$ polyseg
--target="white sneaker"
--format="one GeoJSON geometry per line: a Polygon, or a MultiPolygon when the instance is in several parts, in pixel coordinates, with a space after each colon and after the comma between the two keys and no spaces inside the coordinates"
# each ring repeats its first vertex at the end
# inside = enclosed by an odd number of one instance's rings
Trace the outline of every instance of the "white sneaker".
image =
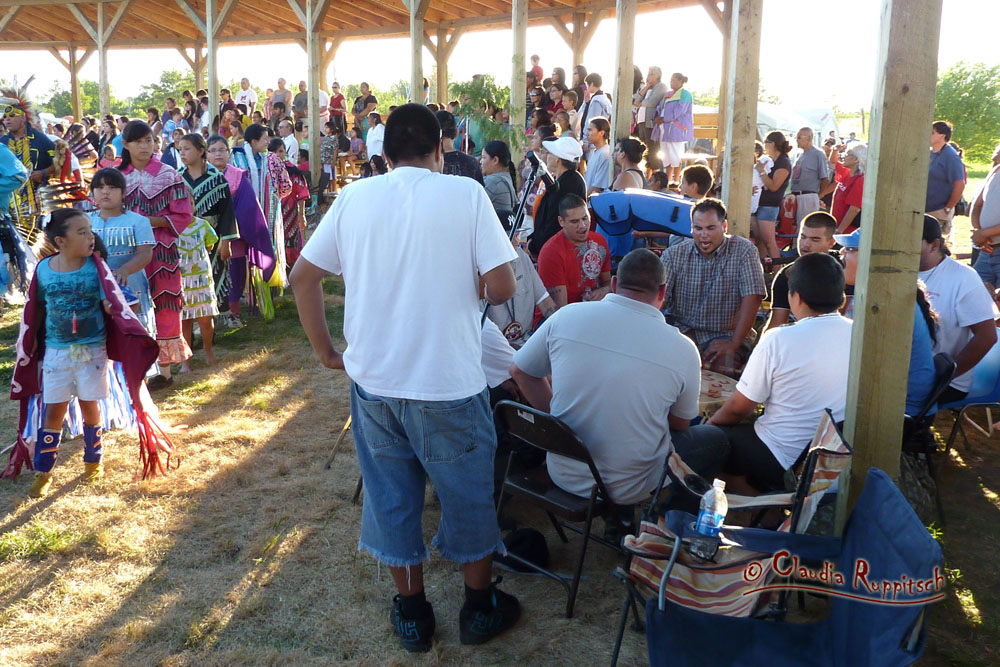
{"type": "Polygon", "coordinates": [[[232,329],[236,329],[241,328],[245,325],[238,316],[231,314],[225,315],[225,324],[227,328],[232,329]]]}

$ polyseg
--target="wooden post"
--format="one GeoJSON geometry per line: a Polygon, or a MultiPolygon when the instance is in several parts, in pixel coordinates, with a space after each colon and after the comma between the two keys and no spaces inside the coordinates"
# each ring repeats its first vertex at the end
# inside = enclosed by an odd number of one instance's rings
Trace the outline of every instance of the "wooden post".
{"type": "MultiPolygon", "coordinates": [[[[523,138],[526,108],[526,66],[525,62],[526,42],[526,34],[528,19],[528,0],[512,0],[512,33],[513,37],[512,52],[512,70],[510,96],[510,125],[520,132],[519,137],[523,138]]],[[[524,148],[522,143],[510,145],[512,158],[516,165],[520,163],[524,156],[524,148]]]]}
{"type": "Polygon", "coordinates": [[[79,70],[76,47],[71,44],[68,51],[68,58],[70,77],[70,83],[72,106],[72,111],[75,122],[79,123],[82,117],[82,111],[80,89],[80,84],[78,74],[78,68],[79,70]]]}
{"type": "MultiPolygon", "coordinates": [[[[898,476],[911,341],[928,164],[927,138],[934,106],[942,0],[883,0],[878,68],[871,115],[869,153],[861,221],[862,232],[857,274],[845,430],[846,439],[854,448],[849,494],[840,486],[838,510],[848,510],[860,494],[868,468],[879,467],[892,477],[898,476]]],[[[847,511],[838,512],[839,526],[847,511]]]]}
{"type": "Polygon", "coordinates": [[[619,138],[630,136],[632,120],[632,105],[634,74],[633,60],[635,23],[637,10],[637,0],[616,0],[617,41],[616,46],[617,59],[614,87],[612,130],[612,145],[619,138]]]}
{"type": "Polygon", "coordinates": [[[320,51],[321,41],[317,31],[316,11],[317,0],[305,0],[305,24],[307,63],[307,106],[309,160],[311,181],[314,185],[319,183],[322,166],[319,159],[321,136],[321,116],[319,112],[320,67],[321,57],[320,51]]]}
{"type": "Polygon", "coordinates": [[[759,83],[759,55],[762,18],[762,0],[733,0],[730,37],[729,79],[727,98],[727,117],[723,179],[723,194],[728,208],[728,232],[733,235],[749,237],[752,196],[752,170],[755,157],[753,149],[757,131],[757,103],[759,83]]]}
{"type": "Polygon", "coordinates": [[[106,23],[105,16],[105,3],[101,2],[97,6],[97,23],[96,27],[97,35],[97,45],[99,61],[99,103],[101,114],[106,114],[111,113],[110,100],[110,87],[108,75],[108,71],[107,48],[105,30],[106,23]]]}
{"type": "MultiPolygon", "coordinates": [[[[721,155],[725,145],[725,135],[728,124],[728,88],[731,39],[732,4],[733,0],[724,0],[725,3],[722,22],[722,65],[718,99],[716,156],[721,155]]],[[[721,169],[721,162],[717,162],[717,170],[721,169]]]]}
{"type": "Polygon", "coordinates": [[[342,42],[340,39],[333,39],[330,43],[329,47],[324,46],[321,55],[320,84],[321,89],[329,94],[330,88],[330,82],[328,76],[329,67],[333,60],[342,42]]]}
{"type": "Polygon", "coordinates": [[[418,103],[423,103],[423,64],[422,60],[424,44],[424,18],[430,0],[408,0],[410,21],[411,71],[410,94],[411,101],[418,103]]]}
{"type": "MultiPolygon", "coordinates": [[[[582,41],[582,37],[586,27],[586,14],[583,12],[577,12],[573,14],[573,31],[571,43],[572,59],[571,67],[575,66],[583,63],[583,53],[585,46],[582,41]]],[[[571,74],[569,71],[567,75],[570,79],[567,84],[571,83],[571,74]]]]}
{"type": "MultiPolygon", "coordinates": [[[[450,53],[448,42],[447,30],[438,25],[437,32],[436,57],[436,64],[437,90],[436,101],[442,108],[446,108],[448,101],[448,65],[450,53]]],[[[454,39],[458,37],[457,32],[454,39]]]]}
{"type": "MultiPolygon", "coordinates": [[[[217,0],[206,0],[205,17],[205,33],[207,52],[207,91],[209,116],[210,122],[219,114],[219,92],[220,88],[217,69],[218,42],[216,36],[217,6],[217,0]]],[[[210,128],[210,132],[215,130],[210,128]]]]}
{"type": "Polygon", "coordinates": [[[206,88],[205,81],[206,57],[202,49],[202,45],[200,42],[195,44],[194,53],[194,63],[195,91],[206,88]]]}

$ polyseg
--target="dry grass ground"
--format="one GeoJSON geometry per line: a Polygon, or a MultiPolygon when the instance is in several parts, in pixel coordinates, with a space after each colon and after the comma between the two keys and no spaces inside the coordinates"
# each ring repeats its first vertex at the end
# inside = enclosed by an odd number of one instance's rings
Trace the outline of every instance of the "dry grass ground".
{"type": "MultiPolygon", "coordinates": [[[[316,367],[289,297],[277,301],[277,319],[218,336],[219,365],[210,369],[198,366],[169,392],[155,395],[165,419],[179,428],[173,435],[182,455],[180,469],[166,477],[135,484],[136,442],[128,433],[106,435],[107,478],[92,487],[81,483],[81,441],[64,445],[52,494],[43,500],[25,499],[31,476],[0,484],[0,665],[437,664],[509,664],[556,665],[603,664],[609,660],[623,591],[610,574],[615,561],[606,550],[592,545],[574,620],[562,619],[565,597],[556,583],[527,575],[505,574],[504,588],[520,597],[525,616],[514,630],[481,648],[464,648],[458,643],[457,616],[462,594],[460,574],[452,564],[434,558],[427,567],[427,588],[438,617],[437,645],[430,654],[413,658],[398,648],[387,621],[392,585],[387,571],[356,551],[361,509],[349,502],[359,473],[350,438],[330,471],[322,467],[348,412],[347,378],[316,367]]],[[[976,436],[972,450],[958,449],[942,474],[948,525],[934,528],[944,547],[950,594],[931,614],[926,665],[994,665],[1000,660],[1000,582],[996,557],[1000,530],[1000,444],[976,436]]],[[[9,380],[17,314],[9,308],[0,321],[0,384],[9,380]]],[[[514,506],[514,515],[546,532],[556,568],[566,572],[572,557],[550,530],[514,506]]],[[[342,285],[332,278],[326,285],[328,317],[333,332],[342,330],[342,285]]],[[[645,638],[628,631],[621,664],[645,662],[645,638]]],[[[15,404],[0,400],[0,431],[8,441],[16,423],[15,404]]],[[[428,492],[425,534],[429,541],[440,511],[432,493],[428,492]]],[[[937,425],[946,434],[947,416],[941,414],[937,425]]]]}

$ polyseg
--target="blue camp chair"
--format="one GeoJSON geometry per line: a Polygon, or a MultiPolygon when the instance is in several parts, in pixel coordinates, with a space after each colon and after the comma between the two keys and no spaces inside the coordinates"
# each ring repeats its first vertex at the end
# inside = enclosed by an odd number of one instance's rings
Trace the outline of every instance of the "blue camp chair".
{"type": "MultiPolygon", "coordinates": [[[[936,582],[931,593],[897,594],[895,600],[910,604],[875,604],[833,595],[827,619],[805,623],[789,623],[778,620],[717,615],[680,606],[666,598],[663,591],[647,603],[647,641],[650,665],[723,665],[783,667],[861,665],[895,666],[912,664],[923,652],[926,638],[925,615],[928,602],[914,603],[943,593],[942,551],[885,472],[872,468],[868,473],[864,488],[840,539],[743,528],[723,528],[723,542],[766,554],[786,550],[813,564],[830,560],[848,582],[836,590],[872,599],[880,597],[851,586],[856,565],[862,558],[868,565],[867,582],[929,580],[936,582]]],[[[684,524],[694,519],[688,515],[679,518],[678,542],[683,538],[684,524]]]]}
{"type": "Polygon", "coordinates": [[[691,238],[691,209],[696,202],[674,193],[664,193],[632,188],[624,190],[601,193],[591,196],[589,203],[594,213],[598,228],[608,241],[610,254],[617,257],[626,255],[634,246],[632,231],[646,231],[665,232],[691,238]]]}
{"type": "MultiPolygon", "coordinates": [[[[938,405],[938,410],[949,409],[958,413],[946,443],[945,456],[946,462],[957,432],[961,434],[968,450],[969,443],[963,429],[963,423],[967,411],[972,408],[1000,408],[1000,342],[997,342],[973,369],[973,384],[967,396],[961,400],[938,405]]],[[[979,431],[988,437],[993,423],[988,423],[985,430],[972,422],[979,431]]],[[[940,465],[936,471],[940,475],[940,465]]]]}

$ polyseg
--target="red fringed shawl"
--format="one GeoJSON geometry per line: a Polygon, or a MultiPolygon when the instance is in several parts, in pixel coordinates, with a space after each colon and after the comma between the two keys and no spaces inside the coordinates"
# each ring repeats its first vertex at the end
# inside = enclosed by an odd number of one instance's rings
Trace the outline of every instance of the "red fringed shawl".
{"type": "MultiPolygon", "coordinates": [[[[121,362],[129,394],[136,416],[140,447],[141,480],[164,473],[178,464],[170,460],[175,448],[158,419],[147,411],[141,389],[146,372],[158,357],[159,348],[155,340],[149,335],[128,305],[108,265],[96,253],[92,258],[96,264],[103,291],[110,304],[110,313],[104,313],[107,335],[106,346],[109,359],[121,362]]],[[[31,452],[22,436],[27,422],[29,401],[42,390],[42,360],[44,356],[44,335],[45,305],[38,295],[37,275],[31,281],[22,316],[16,348],[16,357],[10,399],[20,401],[20,412],[16,442],[7,465],[0,477],[16,477],[23,466],[33,469],[31,452]]]]}

